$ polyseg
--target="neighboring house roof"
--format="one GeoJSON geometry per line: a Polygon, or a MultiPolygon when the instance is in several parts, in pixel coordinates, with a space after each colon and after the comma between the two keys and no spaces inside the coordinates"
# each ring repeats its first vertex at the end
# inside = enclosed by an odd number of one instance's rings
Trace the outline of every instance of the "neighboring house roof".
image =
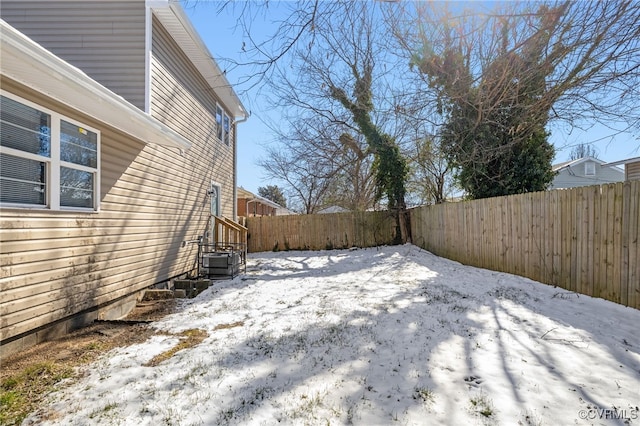
{"type": "Polygon", "coordinates": [[[0,19],[0,58],[0,70],[1,74],[97,120],[119,130],[140,141],[185,149],[192,145],[188,140],[159,121],[95,81],[79,69],[56,56],[5,22],[0,19]]]}
{"type": "Polygon", "coordinates": [[[631,158],[603,164],[605,166],[615,166],[624,165],[632,163],[640,162],[640,157],[633,157],[631,158]]]}
{"type": "Polygon", "coordinates": [[[558,171],[564,168],[577,165],[583,163],[587,161],[592,161],[600,165],[605,165],[605,162],[593,157],[584,157],[579,159],[566,161],[566,162],[559,163],[552,165],[552,171],[558,171]]]}
{"type": "Polygon", "coordinates": [[[280,208],[276,209],[276,216],[293,215],[297,215],[298,213],[293,211],[286,208],[280,208]]]}
{"type": "Polygon", "coordinates": [[[174,0],[147,0],[147,5],[151,7],[154,14],[160,21],[203,77],[212,88],[223,103],[235,117],[246,118],[248,114],[226,77],[224,72],[219,68],[212,55],[186,15],[180,3],[174,0]]]}
{"type": "Polygon", "coordinates": [[[242,187],[238,187],[237,190],[237,197],[240,198],[254,198],[255,196],[254,194],[247,190],[242,187]]]}
{"type": "Polygon", "coordinates": [[[624,174],[624,171],[616,166],[619,164],[623,164],[623,161],[614,163],[606,163],[603,161],[593,157],[584,157],[582,158],[568,161],[552,165],[552,171],[559,172],[566,168],[573,167],[588,161],[594,162],[602,167],[611,168],[611,169],[624,174]]]}
{"type": "Polygon", "coordinates": [[[332,205],[334,206],[329,206],[322,209],[316,212],[318,214],[324,214],[337,213],[348,212],[349,210],[340,206],[332,205]]]}
{"type": "Polygon", "coordinates": [[[285,209],[282,206],[272,201],[262,197],[258,196],[247,190],[241,187],[237,191],[237,198],[246,199],[250,202],[259,202],[265,205],[272,207],[276,209],[285,209]]]}

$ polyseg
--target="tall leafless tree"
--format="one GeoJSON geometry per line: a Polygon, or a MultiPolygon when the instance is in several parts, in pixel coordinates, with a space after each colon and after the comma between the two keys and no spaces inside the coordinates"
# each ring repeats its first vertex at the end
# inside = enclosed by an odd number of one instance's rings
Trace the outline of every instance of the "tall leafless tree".
{"type": "Polygon", "coordinates": [[[577,145],[572,148],[569,156],[569,160],[575,160],[580,159],[586,157],[598,158],[598,151],[593,145],[582,143],[577,145]]]}
{"type": "MultiPolygon", "coordinates": [[[[333,180],[334,190],[332,194],[338,205],[351,205],[360,208],[372,207],[376,200],[370,177],[375,176],[374,184],[378,189],[377,196],[387,191],[392,179],[379,177],[389,170],[395,160],[390,157],[400,150],[391,136],[385,136],[389,115],[380,106],[384,104],[381,91],[386,89],[383,68],[385,59],[379,34],[375,33],[372,18],[373,12],[368,3],[341,3],[341,14],[331,13],[325,10],[316,17],[313,33],[308,38],[309,44],[296,46],[292,51],[292,59],[287,67],[279,67],[269,80],[274,99],[273,103],[284,111],[285,123],[303,119],[324,122],[326,127],[340,127],[344,130],[335,141],[351,155],[335,155],[334,143],[308,151],[309,155],[323,157],[328,149],[335,160],[342,159],[344,163],[337,165],[335,177],[342,177],[333,180]]],[[[400,162],[404,161],[402,155],[398,155],[400,162]]]]}
{"type": "Polygon", "coordinates": [[[312,213],[330,205],[336,205],[351,210],[365,210],[372,206],[374,186],[372,177],[371,158],[361,137],[348,135],[349,129],[339,123],[330,124],[318,116],[302,116],[287,122],[287,129],[279,134],[279,144],[267,148],[267,155],[259,161],[259,165],[267,172],[267,177],[282,182],[285,186],[290,204],[299,211],[306,213],[312,213]]]}
{"type": "Polygon", "coordinates": [[[456,167],[459,180],[473,197],[496,195],[543,189],[551,180],[552,149],[546,139],[548,122],[563,121],[575,126],[585,123],[590,127],[595,121],[627,122],[626,130],[638,130],[640,122],[639,96],[640,62],[640,3],[632,1],[563,2],[519,2],[472,5],[468,7],[449,3],[418,3],[416,7],[407,6],[403,13],[389,14],[397,40],[403,45],[412,65],[425,79],[435,96],[435,107],[445,120],[442,135],[448,155],[456,167]]]}

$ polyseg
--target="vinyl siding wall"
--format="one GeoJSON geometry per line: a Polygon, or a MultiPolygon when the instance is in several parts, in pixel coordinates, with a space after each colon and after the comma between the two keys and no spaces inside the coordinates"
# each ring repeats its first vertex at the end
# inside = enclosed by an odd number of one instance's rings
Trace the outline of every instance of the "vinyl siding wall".
{"type": "Polygon", "coordinates": [[[603,167],[597,163],[595,166],[595,176],[586,176],[584,162],[570,167],[571,172],[567,169],[562,169],[554,179],[552,185],[552,189],[563,188],[570,188],[594,185],[612,183],[624,181],[624,172],[618,168],[614,167],[603,167]]]}
{"type": "Polygon", "coordinates": [[[633,163],[629,163],[625,165],[626,175],[626,180],[640,180],[640,161],[633,163]]]}
{"type": "MultiPolygon", "coordinates": [[[[53,323],[135,293],[153,284],[190,270],[194,265],[197,247],[183,242],[195,239],[206,230],[209,210],[206,192],[209,184],[200,177],[209,171],[192,151],[180,156],[177,149],[145,144],[50,100],[7,79],[1,81],[3,89],[97,129],[101,132],[101,210],[93,213],[21,209],[3,209],[0,213],[0,290],[0,339],[4,345],[21,335],[53,323]]],[[[19,350],[21,342],[16,342],[11,349],[19,350]]]]}
{"type": "Polygon", "coordinates": [[[195,180],[208,185],[213,181],[221,186],[221,211],[223,216],[234,220],[234,172],[235,126],[231,125],[229,146],[217,138],[215,116],[217,100],[211,88],[156,19],[153,19],[153,41],[151,97],[151,114],[191,141],[192,146],[186,159],[188,166],[193,172],[195,180]]]}
{"type": "Polygon", "coordinates": [[[145,102],[145,0],[123,1],[114,0],[104,1],[50,0],[46,1],[2,0],[0,14],[5,21],[56,55],[79,68],[106,87],[117,93],[139,108],[144,110],[145,102]]]}
{"type": "MultiPolygon", "coordinates": [[[[98,130],[101,134],[100,193],[100,210],[96,212],[55,211],[31,209],[0,209],[0,356],[68,331],[96,318],[114,317],[119,310],[113,307],[128,300],[147,287],[192,270],[196,264],[197,245],[189,243],[204,233],[208,227],[210,203],[207,193],[212,180],[221,186],[221,213],[232,219],[234,214],[234,163],[235,133],[232,125],[229,146],[217,139],[215,123],[216,99],[212,90],[158,22],[154,19],[151,87],[152,115],[190,140],[192,147],[185,151],[136,140],[24,86],[5,78],[0,82],[2,89],[98,130]]],[[[137,23],[131,27],[142,47],[144,38],[144,1],[138,2],[70,2],[91,16],[112,18],[108,12],[95,10],[100,6],[123,15],[112,21],[127,22],[135,14],[137,23]],[[139,12],[129,10],[134,5],[142,5],[139,12]]],[[[89,73],[121,96],[129,83],[141,95],[135,105],[144,103],[144,75],[117,88],[89,73]]],[[[15,23],[19,4],[27,7],[36,3],[7,2],[8,12],[3,0],[2,14],[13,13],[10,23],[15,23]]],[[[144,49],[134,56],[144,71],[144,49]]],[[[28,35],[36,30],[30,19],[24,19],[28,35]]],[[[50,8],[51,15],[60,14],[58,1],[50,8]]],[[[92,64],[76,64],[90,70],[92,64]]],[[[120,61],[112,69],[126,66],[120,61]]],[[[82,30],[91,32],[92,24],[82,30]]],[[[46,35],[46,27],[39,32],[46,35]]]]}

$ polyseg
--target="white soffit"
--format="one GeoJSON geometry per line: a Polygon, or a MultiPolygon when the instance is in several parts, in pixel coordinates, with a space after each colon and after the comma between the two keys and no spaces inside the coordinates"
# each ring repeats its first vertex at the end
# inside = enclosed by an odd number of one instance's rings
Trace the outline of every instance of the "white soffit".
{"type": "Polygon", "coordinates": [[[2,75],[9,78],[116,129],[120,130],[134,138],[144,142],[184,149],[189,149],[191,145],[188,140],[159,121],[137,108],[120,96],[111,91],[92,79],[82,71],[53,54],[18,31],[3,20],[0,20],[1,29],[0,44],[0,68],[2,75]]]}
{"type": "Polygon", "coordinates": [[[247,113],[239,98],[192,24],[179,3],[174,0],[147,0],[147,4],[171,36],[214,91],[222,103],[231,113],[235,118],[247,118],[247,113]]]}
{"type": "Polygon", "coordinates": [[[603,164],[603,166],[614,166],[627,165],[625,164],[640,162],[640,157],[632,157],[634,158],[630,158],[613,162],[608,162],[610,163],[603,164]]]}

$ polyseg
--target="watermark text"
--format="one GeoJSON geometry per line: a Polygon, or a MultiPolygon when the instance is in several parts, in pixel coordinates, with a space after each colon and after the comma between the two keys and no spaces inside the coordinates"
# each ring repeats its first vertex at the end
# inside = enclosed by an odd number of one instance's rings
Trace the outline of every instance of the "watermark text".
{"type": "Polygon", "coordinates": [[[640,418],[640,410],[636,407],[627,409],[609,408],[602,408],[592,407],[594,408],[583,409],[578,412],[580,419],[589,420],[634,420],[640,418]]]}

